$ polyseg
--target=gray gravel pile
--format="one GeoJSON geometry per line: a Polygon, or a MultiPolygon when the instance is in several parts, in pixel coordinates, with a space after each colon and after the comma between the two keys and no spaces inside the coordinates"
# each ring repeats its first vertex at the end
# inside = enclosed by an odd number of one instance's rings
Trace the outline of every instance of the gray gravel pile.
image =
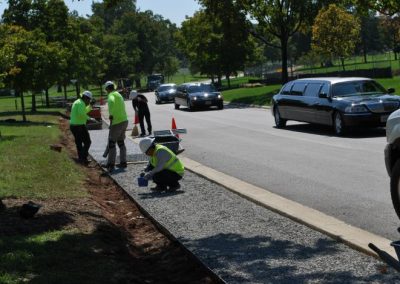
{"type": "MultiPolygon", "coordinates": [[[[174,193],[161,193],[153,192],[148,188],[138,187],[136,179],[146,164],[131,164],[127,169],[114,172],[112,176],[137,202],[215,273],[228,283],[400,283],[400,275],[390,269],[384,274],[385,264],[373,258],[358,252],[322,234],[254,204],[207,180],[187,171],[181,183],[182,189],[174,193]]],[[[91,131],[92,143],[90,154],[97,160],[101,162],[108,131],[91,131]]],[[[128,154],[140,154],[137,144],[127,138],[128,154]]]]}

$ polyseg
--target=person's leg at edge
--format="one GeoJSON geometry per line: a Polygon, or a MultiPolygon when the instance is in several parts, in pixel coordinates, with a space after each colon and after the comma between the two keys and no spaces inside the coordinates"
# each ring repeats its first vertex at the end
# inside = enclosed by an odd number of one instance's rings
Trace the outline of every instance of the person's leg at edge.
{"type": "Polygon", "coordinates": [[[75,126],[71,125],[70,128],[71,131],[73,135],[75,140],[75,144],[77,149],[78,159],[81,160],[83,159],[83,148],[82,144],[83,144],[81,132],[79,128],[79,126],[75,126]]]}
{"type": "Polygon", "coordinates": [[[141,135],[144,136],[145,134],[144,118],[144,114],[145,116],[144,112],[139,110],[138,116],[139,118],[139,122],[141,130],[141,135]]]}
{"type": "Polygon", "coordinates": [[[150,116],[150,112],[148,110],[146,114],[145,113],[146,124],[147,122],[147,127],[149,135],[152,133],[152,128],[150,116]]]}

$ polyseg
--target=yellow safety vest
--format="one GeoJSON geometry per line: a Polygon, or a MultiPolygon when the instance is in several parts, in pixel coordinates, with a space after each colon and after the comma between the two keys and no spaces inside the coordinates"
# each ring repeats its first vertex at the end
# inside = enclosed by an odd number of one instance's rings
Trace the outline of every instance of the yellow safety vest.
{"type": "Polygon", "coordinates": [[[165,164],[163,169],[165,169],[178,173],[179,175],[183,175],[184,171],[184,166],[182,162],[177,157],[168,147],[162,145],[156,144],[155,147],[155,151],[154,155],[150,158],[150,164],[154,167],[156,167],[158,161],[156,155],[158,151],[162,149],[167,151],[171,156],[170,160],[165,164]]]}

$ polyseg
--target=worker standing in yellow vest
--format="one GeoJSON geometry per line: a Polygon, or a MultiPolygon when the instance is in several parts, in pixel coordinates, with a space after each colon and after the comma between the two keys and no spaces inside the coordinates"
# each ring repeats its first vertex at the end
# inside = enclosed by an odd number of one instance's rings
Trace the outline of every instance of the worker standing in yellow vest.
{"type": "Polygon", "coordinates": [[[112,172],[114,169],[116,157],[116,145],[118,145],[120,152],[120,162],[117,166],[121,168],[127,168],[127,152],[126,147],[124,142],[125,138],[125,134],[128,124],[128,120],[125,108],[125,104],[124,99],[120,93],[115,90],[115,86],[113,82],[107,81],[105,84],[105,89],[107,93],[108,106],[110,125],[108,141],[108,158],[107,163],[102,167],[106,167],[109,172],[112,172]]]}
{"type": "Polygon", "coordinates": [[[87,114],[91,109],[90,103],[92,99],[92,94],[89,90],[82,93],[81,97],[75,100],[71,108],[70,119],[70,129],[74,137],[78,155],[79,161],[80,163],[87,164],[89,163],[88,157],[88,153],[91,143],[90,135],[87,129],[86,124],[88,120],[95,120],[87,115],[87,114]]]}
{"type": "Polygon", "coordinates": [[[179,180],[181,180],[183,176],[184,172],[184,165],[176,155],[170,149],[165,146],[158,144],[154,143],[154,139],[150,138],[144,138],[139,142],[139,146],[142,152],[150,157],[149,163],[145,170],[148,173],[143,176],[147,181],[152,179],[156,186],[151,190],[162,191],[175,191],[180,188],[179,180]]]}

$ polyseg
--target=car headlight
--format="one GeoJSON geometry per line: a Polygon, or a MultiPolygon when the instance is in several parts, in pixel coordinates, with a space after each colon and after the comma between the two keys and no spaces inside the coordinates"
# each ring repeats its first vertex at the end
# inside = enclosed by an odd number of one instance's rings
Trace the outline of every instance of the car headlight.
{"type": "Polygon", "coordinates": [[[346,113],[363,113],[368,112],[368,110],[365,106],[361,105],[352,105],[345,108],[345,110],[346,113]]]}
{"type": "Polygon", "coordinates": [[[197,99],[197,97],[195,95],[192,99],[196,101],[197,99]]]}
{"type": "Polygon", "coordinates": [[[217,97],[219,98],[217,99],[222,99],[222,95],[220,94],[219,93],[217,97]]]}

